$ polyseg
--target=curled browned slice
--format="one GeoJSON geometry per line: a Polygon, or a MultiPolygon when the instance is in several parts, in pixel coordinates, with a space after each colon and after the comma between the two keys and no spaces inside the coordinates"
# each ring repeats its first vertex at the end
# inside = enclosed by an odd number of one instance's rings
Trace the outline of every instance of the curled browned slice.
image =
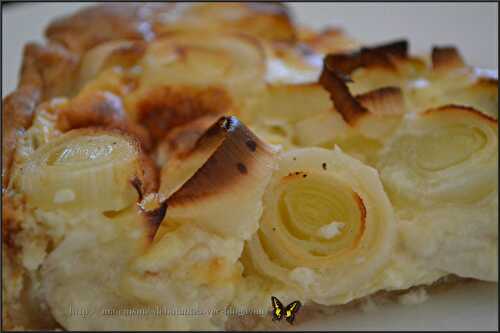
{"type": "Polygon", "coordinates": [[[354,97],[351,93],[346,83],[346,78],[334,70],[331,70],[326,63],[320,78],[320,82],[329,93],[336,110],[340,113],[345,121],[351,125],[355,125],[363,116],[376,114],[381,115],[400,115],[404,113],[404,99],[400,88],[394,87],[386,87],[371,91],[354,97]]]}
{"type": "Polygon", "coordinates": [[[319,81],[326,90],[330,92],[330,96],[336,108],[341,114],[344,119],[347,123],[354,123],[357,118],[369,112],[366,108],[361,105],[351,94],[347,85],[345,82],[346,79],[341,77],[341,73],[337,72],[329,67],[327,63],[325,62],[319,81]]]}
{"type": "Polygon", "coordinates": [[[324,60],[325,64],[329,69],[348,75],[356,69],[360,67],[381,67],[390,69],[394,69],[394,65],[391,58],[407,58],[408,42],[404,40],[399,40],[390,43],[372,47],[364,47],[357,51],[350,53],[328,54],[324,60]]]}
{"type": "Polygon", "coordinates": [[[466,66],[458,50],[454,47],[450,46],[445,46],[441,47],[435,46],[437,47],[433,47],[431,55],[432,62],[432,66],[433,70],[440,71],[446,71],[455,69],[459,68],[463,68],[466,66]]]}
{"type": "Polygon", "coordinates": [[[192,150],[169,161],[162,169],[160,191],[168,200],[168,213],[163,223],[167,226],[172,223],[190,221],[205,229],[220,235],[248,239],[256,229],[262,209],[261,197],[264,190],[275,166],[274,150],[258,138],[244,125],[236,117],[222,117],[199,139],[192,150]]]}

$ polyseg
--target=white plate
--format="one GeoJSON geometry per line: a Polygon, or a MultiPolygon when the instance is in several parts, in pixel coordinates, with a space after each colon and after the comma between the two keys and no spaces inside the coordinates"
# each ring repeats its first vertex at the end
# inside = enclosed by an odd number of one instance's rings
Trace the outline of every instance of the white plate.
{"type": "MultiPolygon", "coordinates": [[[[341,26],[354,37],[363,42],[376,43],[402,37],[410,39],[412,52],[422,53],[429,51],[431,46],[436,44],[457,45],[468,63],[484,68],[498,69],[498,4],[451,4],[394,4],[390,3],[368,4],[342,3],[333,4],[325,3],[315,3],[311,4],[293,3],[292,7],[297,21],[318,28],[333,24],[341,26]]],[[[498,284],[479,282],[456,288],[432,297],[424,304],[412,305],[389,304],[365,313],[356,311],[339,314],[330,318],[321,318],[293,328],[307,330],[406,330],[463,330],[467,329],[486,330],[498,329],[498,284]]],[[[2,86],[4,96],[16,87],[23,45],[29,41],[41,41],[44,28],[54,17],[70,13],[79,7],[90,5],[79,3],[48,3],[11,6],[3,8],[2,63],[2,86]]]]}

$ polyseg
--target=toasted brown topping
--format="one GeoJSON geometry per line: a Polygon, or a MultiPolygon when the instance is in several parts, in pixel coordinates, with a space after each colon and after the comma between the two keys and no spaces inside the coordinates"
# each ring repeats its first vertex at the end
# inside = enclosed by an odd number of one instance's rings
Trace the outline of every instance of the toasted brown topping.
{"type": "Polygon", "coordinates": [[[74,99],[65,107],[58,111],[57,126],[63,131],[67,131],[71,129],[94,126],[107,126],[124,122],[126,115],[124,111],[121,98],[109,92],[104,92],[99,91],[79,96],[74,99]]]}
{"type": "Polygon", "coordinates": [[[78,71],[79,61],[79,57],[75,54],[58,45],[52,44],[46,45],[42,45],[34,43],[30,43],[25,46],[24,51],[19,86],[34,86],[38,88],[42,94],[41,98],[44,100],[59,96],[66,96],[72,93],[78,71]]]}
{"type": "Polygon", "coordinates": [[[347,75],[351,73],[356,69],[362,67],[380,67],[392,70],[396,69],[393,59],[396,58],[407,58],[408,42],[404,40],[400,40],[394,42],[373,47],[364,47],[355,52],[346,54],[329,54],[324,58],[324,63],[330,70],[347,75]]]}
{"type": "Polygon", "coordinates": [[[71,129],[98,126],[121,129],[137,137],[141,142],[145,149],[150,149],[151,145],[151,140],[147,131],[139,125],[134,123],[128,119],[123,107],[121,98],[109,92],[96,91],[85,94],[76,97],[66,106],[60,110],[58,110],[57,127],[63,131],[67,131],[71,129]]]}
{"type": "Polygon", "coordinates": [[[272,153],[269,147],[259,139],[235,117],[222,117],[198,140],[194,148],[189,152],[180,157],[179,167],[193,156],[205,152],[210,155],[190,178],[168,199],[169,205],[176,205],[200,199],[220,192],[227,188],[240,182],[242,175],[254,175],[260,159],[272,153]],[[251,141],[255,142],[255,152],[249,152],[246,142],[251,141]]]}
{"type": "Polygon", "coordinates": [[[155,141],[159,141],[174,128],[184,125],[194,120],[203,116],[213,116],[231,113],[233,105],[231,99],[225,90],[218,88],[207,88],[201,89],[190,87],[168,87],[164,86],[151,90],[142,97],[137,106],[138,112],[138,121],[148,128],[155,141]]]}
{"type": "Polygon", "coordinates": [[[466,66],[458,50],[454,47],[448,46],[443,47],[433,47],[431,56],[433,69],[439,71],[444,70],[444,71],[456,69],[460,68],[464,68],[466,66]]]}

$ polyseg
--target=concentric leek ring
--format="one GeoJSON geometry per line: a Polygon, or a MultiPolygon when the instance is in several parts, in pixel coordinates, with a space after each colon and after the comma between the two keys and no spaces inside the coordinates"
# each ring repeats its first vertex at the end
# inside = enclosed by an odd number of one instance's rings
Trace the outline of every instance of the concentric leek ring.
{"type": "Polygon", "coordinates": [[[16,181],[17,185],[26,196],[27,202],[33,206],[45,209],[63,208],[68,209],[83,209],[90,208],[105,211],[119,210],[128,206],[137,200],[138,194],[132,183],[141,168],[140,152],[137,143],[127,137],[115,132],[103,130],[89,129],[82,129],[69,132],[39,148],[21,169],[16,181]]]}
{"type": "Polygon", "coordinates": [[[379,180],[376,171],[336,149],[332,151],[319,148],[308,148],[289,151],[282,156],[279,167],[264,195],[264,210],[258,233],[248,242],[246,251],[253,266],[259,273],[281,281],[288,285],[301,289],[306,297],[321,303],[330,304],[335,302],[335,298],[370,280],[382,267],[387,261],[395,237],[395,223],[392,208],[379,180]],[[297,272],[305,270],[309,272],[308,277],[300,277],[297,272]]]}
{"type": "Polygon", "coordinates": [[[263,83],[265,71],[265,54],[260,44],[250,37],[232,34],[220,34],[214,35],[208,34],[202,39],[196,34],[182,32],[157,41],[149,47],[143,60],[144,70],[143,83],[148,86],[161,85],[223,86],[236,93],[247,93],[254,87],[263,83]]]}
{"type": "Polygon", "coordinates": [[[433,109],[423,113],[407,117],[402,127],[381,154],[378,165],[382,179],[387,188],[392,201],[398,206],[415,207],[428,207],[445,203],[464,203],[477,201],[495,189],[498,164],[498,125],[495,120],[472,109],[455,106],[448,106],[437,109],[433,109]]]}

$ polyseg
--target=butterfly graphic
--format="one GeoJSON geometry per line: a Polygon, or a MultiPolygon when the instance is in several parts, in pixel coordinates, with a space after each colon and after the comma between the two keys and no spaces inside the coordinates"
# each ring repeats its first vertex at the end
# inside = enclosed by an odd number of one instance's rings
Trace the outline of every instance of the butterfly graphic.
{"type": "Polygon", "coordinates": [[[299,310],[301,306],[301,301],[295,301],[286,306],[286,309],[283,305],[276,297],[272,296],[271,299],[273,310],[273,321],[280,320],[284,317],[289,324],[293,324],[295,317],[299,310]]]}

